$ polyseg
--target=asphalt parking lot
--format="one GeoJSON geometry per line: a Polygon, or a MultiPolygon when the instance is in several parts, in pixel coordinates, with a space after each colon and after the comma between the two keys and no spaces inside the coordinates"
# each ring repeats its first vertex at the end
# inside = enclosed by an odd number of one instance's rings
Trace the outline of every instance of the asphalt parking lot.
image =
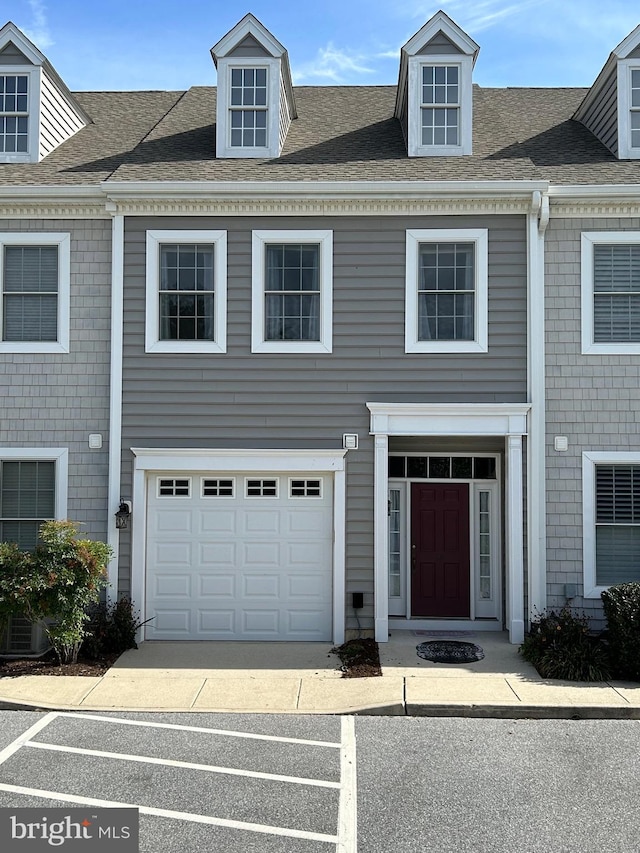
{"type": "Polygon", "coordinates": [[[140,851],[188,853],[202,850],[274,853],[350,853],[356,849],[355,742],[354,718],[281,719],[279,723],[264,718],[244,719],[243,728],[194,725],[114,715],[51,712],[47,714],[19,715],[27,725],[2,738],[0,754],[0,805],[25,806],[134,806],[140,811],[140,851]]]}

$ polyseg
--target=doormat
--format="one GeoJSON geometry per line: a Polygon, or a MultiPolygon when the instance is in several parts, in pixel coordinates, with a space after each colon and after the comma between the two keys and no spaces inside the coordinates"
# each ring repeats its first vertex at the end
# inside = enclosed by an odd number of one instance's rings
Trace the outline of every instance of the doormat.
{"type": "Polygon", "coordinates": [[[477,632],[463,630],[457,631],[435,630],[415,630],[411,632],[415,636],[444,637],[475,637],[477,632]]]}
{"type": "Polygon", "coordinates": [[[416,647],[417,654],[420,658],[437,663],[459,664],[477,662],[485,657],[483,649],[476,644],[452,640],[441,640],[422,643],[416,647]]]}

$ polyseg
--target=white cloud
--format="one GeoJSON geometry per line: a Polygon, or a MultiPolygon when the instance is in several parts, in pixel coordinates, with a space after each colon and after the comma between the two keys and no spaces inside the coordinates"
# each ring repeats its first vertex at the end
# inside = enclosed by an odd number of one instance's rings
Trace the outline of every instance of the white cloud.
{"type": "MultiPolygon", "coordinates": [[[[482,0],[470,4],[467,0],[449,0],[446,7],[447,14],[468,32],[472,35],[487,29],[508,17],[518,17],[532,7],[546,5],[550,0],[503,0],[482,0]]],[[[407,13],[413,18],[419,18],[424,24],[438,9],[442,8],[440,4],[429,2],[412,3],[405,7],[407,13]]]]}
{"type": "Polygon", "coordinates": [[[27,35],[39,49],[45,49],[55,44],[50,33],[46,12],[46,7],[43,0],[27,0],[32,13],[32,21],[30,26],[24,28],[27,35]]]}
{"type": "Polygon", "coordinates": [[[297,67],[292,72],[296,84],[307,83],[329,82],[338,84],[347,83],[363,74],[371,74],[375,71],[367,65],[366,57],[356,53],[350,54],[345,51],[335,47],[330,41],[326,47],[319,49],[314,60],[297,67]]]}

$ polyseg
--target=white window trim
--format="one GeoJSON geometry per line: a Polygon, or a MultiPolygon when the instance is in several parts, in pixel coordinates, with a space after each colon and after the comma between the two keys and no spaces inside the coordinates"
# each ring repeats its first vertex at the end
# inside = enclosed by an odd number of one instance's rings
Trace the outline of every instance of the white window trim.
{"type": "Polygon", "coordinates": [[[405,312],[405,353],[449,353],[488,352],[488,229],[407,229],[406,234],[406,289],[405,312]],[[475,245],[474,260],[474,274],[475,296],[474,319],[475,327],[473,341],[418,341],[418,290],[419,248],[422,243],[471,242],[475,245]]]}
{"type": "Polygon", "coordinates": [[[38,162],[40,158],[39,143],[40,138],[41,96],[41,68],[27,65],[9,65],[0,67],[0,76],[20,75],[29,77],[28,90],[28,123],[29,128],[27,152],[0,152],[0,163],[15,163],[38,162]]]}
{"type": "Polygon", "coordinates": [[[582,452],[583,522],[583,568],[584,586],[583,597],[589,599],[599,599],[601,594],[609,586],[598,586],[596,582],[596,465],[623,465],[627,464],[640,465],[640,452],[602,452],[582,452]]]}
{"type": "Polygon", "coordinates": [[[640,243],[640,232],[605,232],[583,232],[581,236],[581,354],[640,354],[640,342],[606,342],[594,343],[594,244],[627,244],[640,243]]]}
{"type": "Polygon", "coordinates": [[[66,520],[68,513],[68,448],[12,448],[0,447],[0,461],[55,461],[55,520],[66,520]]]}
{"type": "Polygon", "coordinates": [[[640,62],[637,58],[619,60],[617,67],[617,101],[618,123],[618,159],[640,159],[640,148],[631,148],[631,123],[630,119],[631,109],[631,70],[640,70],[640,62]]]}
{"type": "Polygon", "coordinates": [[[278,157],[280,152],[279,116],[280,94],[280,59],[265,57],[248,57],[242,60],[237,57],[219,58],[218,63],[216,145],[216,158],[269,158],[278,157]],[[267,68],[267,147],[232,147],[231,143],[229,114],[231,110],[230,97],[231,69],[255,69],[258,68],[267,68]]]}
{"type": "Polygon", "coordinates": [[[332,353],[333,232],[329,230],[261,230],[252,232],[252,353],[332,353]],[[264,341],[265,312],[264,308],[265,246],[274,243],[307,244],[318,244],[320,248],[320,337],[319,341],[264,341]]]}
{"type": "MultiPolygon", "coordinates": [[[[408,154],[415,157],[438,156],[457,156],[470,155],[472,151],[472,81],[473,57],[459,54],[444,55],[416,55],[408,58],[408,154]],[[459,145],[423,145],[421,135],[421,114],[422,98],[421,91],[423,66],[457,66],[459,70],[459,145]]],[[[441,105],[446,108],[446,104],[441,105]]]]}
{"type": "Polygon", "coordinates": [[[4,246],[49,246],[54,245],[58,247],[58,301],[57,306],[58,320],[57,341],[37,342],[39,341],[28,342],[0,341],[0,353],[69,353],[70,349],[70,233],[22,232],[1,232],[0,237],[0,306],[0,335],[2,328],[2,320],[4,284],[4,246]]]}
{"type": "Polygon", "coordinates": [[[226,338],[227,310],[227,232],[215,230],[147,230],[146,235],[146,309],[145,332],[145,352],[166,353],[225,353],[227,344],[226,338]],[[214,341],[159,340],[159,319],[160,245],[169,243],[190,244],[214,244],[214,341]]]}

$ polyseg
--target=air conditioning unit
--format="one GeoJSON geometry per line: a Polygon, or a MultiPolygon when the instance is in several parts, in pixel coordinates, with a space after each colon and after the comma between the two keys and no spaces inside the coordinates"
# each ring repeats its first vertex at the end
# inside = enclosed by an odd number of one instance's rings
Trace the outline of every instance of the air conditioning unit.
{"type": "Polygon", "coordinates": [[[48,641],[43,623],[32,623],[24,617],[15,617],[10,617],[7,628],[0,641],[0,654],[12,656],[29,655],[37,655],[45,651],[48,646],[48,641]]]}

